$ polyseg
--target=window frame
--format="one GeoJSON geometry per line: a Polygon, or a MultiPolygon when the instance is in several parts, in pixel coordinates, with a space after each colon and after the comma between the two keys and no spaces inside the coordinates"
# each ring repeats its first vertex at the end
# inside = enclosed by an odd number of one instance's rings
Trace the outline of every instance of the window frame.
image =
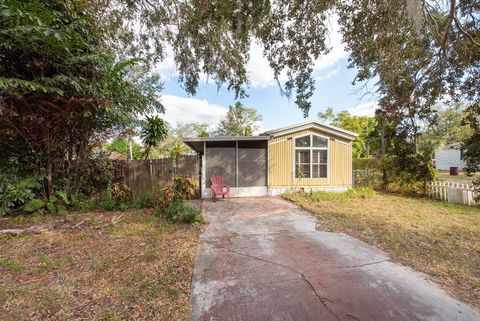
{"type": "MultiPolygon", "coordinates": [[[[324,136],[319,134],[315,134],[311,133],[312,134],[300,135],[292,137],[293,155],[293,176],[294,180],[297,179],[329,179],[329,153],[330,141],[329,137],[324,136]],[[310,170],[309,177],[297,177],[297,173],[296,150],[309,150],[309,155],[310,159],[309,160],[310,170]],[[313,164],[313,150],[327,150],[327,156],[326,163],[317,163],[313,164]],[[313,165],[321,166],[322,165],[326,165],[326,177],[313,177],[313,165]],[[296,147],[296,139],[304,137],[310,136],[310,147],[296,147]],[[313,147],[313,135],[327,140],[327,147],[313,147]]],[[[297,163],[301,165],[305,163],[297,163]]]]}

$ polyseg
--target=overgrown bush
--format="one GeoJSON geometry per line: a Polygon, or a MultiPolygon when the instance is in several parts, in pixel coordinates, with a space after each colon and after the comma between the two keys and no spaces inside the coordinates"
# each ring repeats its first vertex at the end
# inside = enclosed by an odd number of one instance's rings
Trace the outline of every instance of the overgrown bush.
{"type": "Polygon", "coordinates": [[[36,196],[42,186],[41,181],[43,176],[39,175],[32,175],[26,176],[21,174],[18,168],[13,164],[7,164],[7,166],[0,168],[0,216],[10,213],[15,210],[19,210],[26,204],[35,199],[36,196]]]}
{"type": "Polygon", "coordinates": [[[101,193],[99,203],[100,207],[109,210],[125,210],[129,208],[133,202],[134,196],[133,192],[124,182],[118,182],[111,185],[108,185],[106,189],[101,193]]]}
{"type": "Polygon", "coordinates": [[[77,196],[72,197],[72,208],[77,211],[85,212],[93,210],[98,207],[98,204],[93,200],[89,197],[81,195],[77,196]]]}
{"type": "Polygon", "coordinates": [[[157,215],[163,217],[167,220],[172,222],[185,223],[191,224],[197,222],[201,220],[200,211],[185,201],[184,200],[178,199],[164,206],[160,206],[157,210],[157,215]]]}
{"type": "Polygon", "coordinates": [[[195,180],[193,178],[186,176],[176,176],[173,180],[173,189],[177,194],[178,192],[178,197],[184,199],[192,199],[196,197],[198,192],[197,184],[195,180]]]}
{"type": "Polygon", "coordinates": [[[114,181],[115,172],[114,161],[110,160],[103,153],[99,153],[92,158],[81,161],[81,173],[78,177],[79,182],[74,185],[78,185],[77,193],[88,195],[97,191],[105,189],[110,184],[114,181]]]}
{"type": "Polygon", "coordinates": [[[201,216],[199,210],[198,210],[184,200],[195,198],[197,191],[197,187],[194,180],[185,176],[178,176],[174,178],[173,185],[165,187],[161,189],[158,198],[158,205],[157,214],[170,221],[184,223],[193,223],[201,220],[201,216]]]}
{"type": "Polygon", "coordinates": [[[376,158],[371,157],[369,158],[353,158],[352,160],[353,170],[357,170],[374,169],[378,167],[378,162],[376,158]]]}
{"type": "Polygon", "coordinates": [[[133,200],[132,205],[135,208],[154,208],[158,206],[159,204],[159,197],[157,193],[143,193],[136,195],[133,200]]]}

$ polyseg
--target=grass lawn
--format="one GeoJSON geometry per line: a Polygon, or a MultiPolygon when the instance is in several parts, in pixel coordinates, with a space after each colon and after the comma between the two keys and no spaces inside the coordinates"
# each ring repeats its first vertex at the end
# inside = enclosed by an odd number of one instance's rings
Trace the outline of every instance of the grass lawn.
{"type": "Polygon", "coordinates": [[[352,191],[340,194],[321,192],[309,194],[296,193],[283,195],[286,199],[290,200],[315,214],[321,228],[328,231],[343,232],[385,250],[391,258],[432,276],[445,288],[456,297],[479,307],[480,303],[480,208],[445,203],[434,201],[389,195],[377,194],[371,191],[352,191]]]}
{"type": "Polygon", "coordinates": [[[478,179],[480,178],[480,173],[476,173],[472,176],[467,176],[463,171],[459,171],[459,174],[456,176],[451,176],[448,171],[443,170],[439,170],[437,171],[438,175],[438,178],[441,180],[453,181],[457,181],[460,183],[471,184],[473,180],[478,179]]]}
{"type": "Polygon", "coordinates": [[[37,234],[28,234],[17,236],[0,236],[0,320],[186,320],[190,314],[189,299],[192,270],[199,233],[199,226],[171,224],[153,215],[153,210],[124,212],[118,224],[110,224],[114,214],[117,218],[123,213],[97,212],[70,214],[63,218],[58,216],[44,216],[24,218],[0,218],[0,228],[17,227],[55,221],[61,222],[55,229],[37,234]]]}

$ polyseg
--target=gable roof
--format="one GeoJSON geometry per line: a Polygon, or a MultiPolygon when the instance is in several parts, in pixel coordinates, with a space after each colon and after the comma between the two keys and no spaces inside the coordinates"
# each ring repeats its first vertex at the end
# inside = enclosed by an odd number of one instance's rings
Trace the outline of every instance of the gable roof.
{"type": "Polygon", "coordinates": [[[265,132],[260,135],[268,135],[274,137],[281,136],[287,134],[292,133],[303,130],[310,129],[317,129],[324,132],[340,137],[350,140],[355,140],[358,134],[335,126],[326,124],[316,121],[309,121],[300,123],[281,128],[276,129],[265,132]]]}

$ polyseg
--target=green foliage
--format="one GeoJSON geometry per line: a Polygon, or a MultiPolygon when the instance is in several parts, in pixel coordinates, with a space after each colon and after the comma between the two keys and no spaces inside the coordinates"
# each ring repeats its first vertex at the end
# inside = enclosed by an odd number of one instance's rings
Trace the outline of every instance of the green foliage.
{"type": "MultiPolygon", "coordinates": [[[[105,145],[106,150],[110,151],[114,151],[124,155],[126,159],[130,159],[129,150],[129,142],[125,137],[117,136],[112,139],[113,140],[105,145]]],[[[139,144],[134,141],[132,143],[132,155],[134,160],[141,160],[144,153],[142,145],[139,144]]]]}
{"type": "Polygon", "coordinates": [[[422,139],[434,142],[438,145],[447,144],[462,142],[471,137],[472,133],[472,129],[464,120],[467,109],[464,103],[457,102],[446,105],[442,104],[435,108],[437,115],[435,121],[428,125],[422,134],[422,139]]]}
{"type": "Polygon", "coordinates": [[[258,128],[258,122],[262,121],[263,117],[257,113],[255,109],[246,107],[242,103],[238,101],[234,106],[230,106],[225,118],[221,119],[216,130],[215,135],[220,136],[251,136],[258,128]]]}
{"type": "Polygon", "coordinates": [[[140,136],[145,146],[144,158],[149,158],[151,150],[162,142],[167,137],[168,133],[168,129],[165,121],[157,116],[147,116],[145,120],[142,123],[141,135],[140,136]]]}
{"type": "Polygon", "coordinates": [[[117,200],[113,197],[112,193],[112,189],[110,185],[100,194],[99,202],[99,206],[107,210],[113,210],[117,209],[118,205],[118,204],[117,200]]]}
{"type": "Polygon", "coordinates": [[[43,173],[46,178],[44,196],[51,198],[57,189],[77,193],[90,187],[83,176],[90,174],[84,168],[96,147],[112,133],[135,125],[138,117],[148,113],[165,111],[157,98],[161,85],[158,75],[151,72],[142,59],[119,59],[112,54],[105,40],[104,33],[94,22],[91,15],[84,11],[83,2],[54,0],[48,1],[29,1],[7,0],[0,3],[0,68],[2,76],[0,80],[0,112],[2,119],[0,126],[0,162],[13,157],[22,161],[18,163],[30,172],[43,173]]]}
{"type": "Polygon", "coordinates": [[[67,211],[67,206],[68,208],[71,204],[68,194],[64,191],[56,191],[49,199],[45,201],[45,205],[46,209],[49,213],[60,214],[65,214],[67,211]]]}
{"type": "Polygon", "coordinates": [[[23,175],[19,170],[18,166],[14,163],[7,163],[5,167],[0,167],[0,216],[4,215],[19,209],[24,205],[35,199],[36,194],[42,186],[41,181],[42,177],[38,175],[28,176],[23,175]]]}
{"type": "Polygon", "coordinates": [[[96,154],[80,163],[79,170],[80,173],[69,178],[73,183],[74,186],[78,186],[77,190],[72,191],[71,195],[80,194],[89,195],[94,192],[104,189],[114,180],[114,162],[106,157],[102,154],[96,154]]]}
{"type": "Polygon", "coordinates": [[[135,196],[134,200],[133,201],[133,207],[138,208],[154,208],[158,206],[159,202],[158,195],[154,193],[142,193],[140,194],[135,196]]]}
{"type": "Polygon", "coordinates": [[[123,182],[116,182],[112,184],[109,184],[105,190],[100,194],[99,203],[99,207],[109,210],[126,210],[131,207],[135,207],[135,195],[131,189],[123,182]]]}
{"type": "Polygon", "coordinates": [[[164,141],[161,142],[158,147],[153,148],[152,153],[152,157],[158,158],[165,157],[170,157],[176,161],[177,155],[184,154],[191,154],[192,150],[185,144],[183,143],[183,139],[190,137],[207,137],[210,135],[208,129],[208,124],[196,122],[191,123],[183,123],[185,124],[178,123],[174,126],[168,128],[168,134],[164,141]]]}
{"type": "Polygon", "coordinates": [[[22,209],[24,211],[27,213],[33,213],[38,212],[44,209],[47,203],[47,201],[43,199],[32,199],[25,204],[22,209]]]}
{"type": "Polygon", "coordinates": [[[172,202],[164,206],[160,206],[157,210],[157,215],[162,217],[169,221],[181,223],[185,223],[189,224],[197,222],[201,220],[201,218],[199,210],[183,200],[179,199],[172,202]]]}
{"type": "Polygon", "coordinates": [[[200,75],[204,74],[219,86],[224,84],[235,92],[235,96],[242,98],[246,96],[244,87],[248,84],[247,66],[251,43],[256,42],[262,46],[265,56],[273,70],[274,77],[281,85],[281,92],[289,97],[295,95],[295,102],[306,116],[311,105],[309,100],[314,90],[313,66],[316,59],[329,51],[328,42],[329,10],[333,9],[335,1],[257,1],[241,2],[234,0],[198,2],[194,1],[155,2],[129,1],[127,5],[96,0],[89,2],[88,9],[96,18],[98,24],[112,36],[112,43],[122,56],[148,56],[154,64],[165,57],[165,45],[171,46],[173,51],[180,82],[189,94],[195,94],[200,82],[200,75]],[[175,21],[175,28],[171,28],[171,21],[175,21]],[[284,74],[288,79],[283,82],[284,74]]]}
{"type": "Polygon", "coordinates": [[[200,212],[184,200],[193,198],[197,193],[197,187],[195,182],[191,178],[183,176],[176,176],[173,185],[162,188],[158,196],[158,203],[157,214],[170,221],[184,223],[193,223],[201,220],[200,212]]]}
{"type": "Polygon", "coordinates": [[[377,151],[375,143],[371,136],[377,124],[375,117],[363,116],[351,116],[348,111],[342,111],[336,114],[333,111],[333,107],[328,107],[326,111],[318,113],[318,118],[323,122],[329,124],[354,132],[358,135],[352,146],[353,158],[361,158],[370,157],[370,155],[375,155],[377,151]]]}
{"type": "Polygon", "coordinates": [[[78,211],[82,212],[86,212],[91,211],[97,208],[97,204],[91,199],[88,197],[83,196],[79,196],[77,197],[73,197],[72,200],[72,209],[78,211]]]}
{"type": "Polygon", "coordinates": [[[378,160],[375,158],[372,157],[368,158],[353,158],[352,162],[353,164],[353,170],[357,170],[374,169],[378,167],[378,160]]]}
{"type": "MultiPolygon", "coordinates": [[[[463,141],[464,155],[466,162],[466,172],[470,175],[476,172],[480,172],[480,103],[477,103],[470,106],[467,110],[467,116],[465,120],[465,124],[469,126],[472,132],[472,135],[463,141]]],[[[473,181],[474,187],[479,193],[477,200],[480,204],[480,178],[473,181]]]]}
{"type": "MultiPolygon", "coordinates": [[[[477,39],[480,32],[480,21],[476,18],[480,8],[474,6],[474,1],[457,2],[453,0],[442,3],[431,1],[420,2],[410,1],[378,1],[361,0],[350,2],[340,2],[338,8],[343,39],[351,53],[351,66],[358,70],[355,82],[372,80],[376,81],[376,92],[380,98],[376,118],[379,124],[376,131],[378,154],[383,164],[382,168],[383,186],[395,185],[401,189],[408,186],[415,191],[419,189],[416,185],[421,184],[421,189],[425,194],[428,181],[435,179],[431,161],[435,147],[444,140],[455,139],[467,134],[458,122],[460,116],[454,107],[449,111],[438,110],[437,104],[450,95],[452,102],[467,101],[470,106],[477,105],[480,100],[479,90],[480,64],[480,44],[477,39]],[[446,135],[439,139],[435,133],[446,135]]],[[[473,116],[478,117],[478,109],[473,116]]]]}

